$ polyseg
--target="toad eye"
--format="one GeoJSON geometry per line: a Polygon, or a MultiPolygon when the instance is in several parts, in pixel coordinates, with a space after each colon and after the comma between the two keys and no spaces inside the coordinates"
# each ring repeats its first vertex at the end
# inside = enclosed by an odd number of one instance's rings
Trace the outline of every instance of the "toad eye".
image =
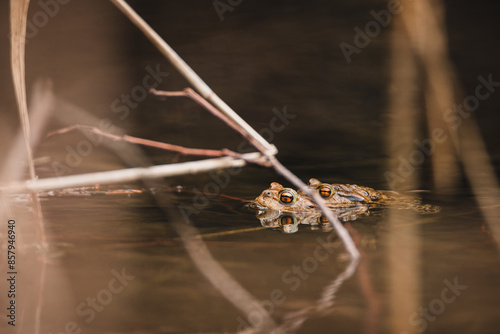
{"type": "Polygon", "coordinates": [[[279,193],[279,200],[284,204],[291,204],[295,201],[296,197],[295,192],[290,189],[285,189],[279,193]]]}
{"type": "Polygon", "coordinates": [[[323,226],[330,226],[330,223],[328,219],[323,215],[322,216],[318,218],[318,223],[323,226]]]}
{"type": "Polygon", "coordinates": [[[282,217],[280,222],[282,226],[286,226],[293,225],[295,222],[295,217],[286,215],[282,217]]]}
{"type": "Polygon", "coordinates": [[[326,198],[330,197],[332,194],[332,189],[330,187],[326,186],[322,186],[318,188],[318,192],[321,197],[326,198]]]}

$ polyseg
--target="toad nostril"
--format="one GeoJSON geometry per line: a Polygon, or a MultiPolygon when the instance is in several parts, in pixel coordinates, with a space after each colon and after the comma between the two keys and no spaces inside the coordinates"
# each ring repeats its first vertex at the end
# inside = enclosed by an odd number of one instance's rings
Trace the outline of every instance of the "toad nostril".
{"type": "Polygon", "coordinates": [[[264,196],[269,197],[273,196],[271,195],[273,194],[269,191],[265,191],[264,194],[264,196]]]}

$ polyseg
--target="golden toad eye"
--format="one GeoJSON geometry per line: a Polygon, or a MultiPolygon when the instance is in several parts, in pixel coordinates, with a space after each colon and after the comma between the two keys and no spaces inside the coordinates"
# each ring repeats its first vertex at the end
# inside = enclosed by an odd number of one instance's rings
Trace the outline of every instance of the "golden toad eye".
{"type": "Polygon", "coordinates": [[[318,218],[318,223],[323,226],[329,226],[330,224],[329,220],[324,216],[322,214],[322,216],[318,218]]]}
{"type": "Polygon", "coordinates": [[[292,216],[283,216],[281,219],[281,225],[284,226],[292,225],[294,224],[294,220],[292,216]]]}
{"type": "Polygon", "coordinates": [[[279,196],[279,200],[284,204],[290,204],[294,202],[295,200],[295,193],[290,190],[284,190],[280,192],[279,196]]]}
{"type": "Polygon", "coordinates": [[[326,186],[322,186],[318,188],[318,192],[321,197],[326,198],[330,197],[332,193],[332,189],[330,187],[326,186]]]}

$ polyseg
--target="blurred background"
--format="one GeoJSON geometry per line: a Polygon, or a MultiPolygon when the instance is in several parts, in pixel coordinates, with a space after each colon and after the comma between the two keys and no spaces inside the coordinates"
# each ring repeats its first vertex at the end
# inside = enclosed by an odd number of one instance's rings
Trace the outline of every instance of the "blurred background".
{"type": "MultiPolygon", "coordinates": [[[[280,158],[299,174],[302,168],[324,163],[335,169],[336,178],[355,180],[360,183],[377,182],[372,175],[366,176],[366,168],[349,167],[347,176],[340,165],[359,160],[369,164],[375,175],[383,175],[386,140],[383,135],[387,125],[391,26],[384,28],[360,52],[351,54],[352,62],[348,63],[339,46],[342,42],[354,45],[355,26],[363,30],[367,23],[374,20],[370,11],[387,10],[387,3],[383,1],[360,1],[328,4],[312,2],[305,5],[295,2],[244,2],[219,15],[212,2],[193,1],[158,3],[153,0],[130,3],[151,25],[229,105],[258,130],[268,127],[273,116],[272,109],[286,107],[289,113],[297,116],[273,140],[280,150],[280,158]]],[[[58,7],[56,14],[44,24],[35,13],[45,9],[37,3],[31,4],[26,63],[28,90],[38,78],[51,78],[56,95],[91,112],[99,118],[108,118],[132,135],[194,147],[227,148],[236,150],[239,140],[231,131],[190,101],[178,99],[162,102],[149,98],[142,101],[124,117],[122,112],[113,112],[111,104],[143,81],[148,66],[170,73],[157,88],[169,90],[179,90],[189,85],[139,31],[108,2],[71,2],[58,7]]],[[[473,4],[465,2],[446,5],[446,32],[449,37],[449,56],[457,71],[456,84],[467,94],[473,94],[479,75],[495,75],[497,68],[495,61],[499,51],[494,40],[499,27],[494,20],[498,5],[491,0],[473,4]]],[[[16,130],[15,102],[9,72],[9,40],[4,37],[1,58],[5,74],[2,78],[3,133],[16,130]]],[[[498,122],[498,101],[494,93],[475,113],[490,154],[498,162],[495,152],[495,127],[498,122]]],[[[2,31],[8,31],[8,19],[2,22],[2,31]]],[[[418,135],[424,139],[426,134],[420,126],[418,135]]],[[[384,187],[384,179],[374,186],[384,187]]],[[[304,171],[303,177],[308,177],[311,171],[304,171]]],[[[7,3],[2,13],[8,14],[7,3]]]]}
{"type": "MultiPolygon", "coordinates": [[[[444,128],[459,121],[446,111],[476,93],[482,77],[500,83],[498,1],[427,1],[429,8],[414,6],[410,0],[400,1],[400,13],[392,14],[386,28],[380,26],[361,47],[355,37],[375,20],[373,13],[387,12],[389,1],[350,1],[145,1],[128,1],[224,101],[279,149],[278,159],[306,182],[311,176],[326,182],[354,183],[379,189],[430,190],[423,198],[442,207],[442,213],[433,217],[399,217],[383,212],[354,223],[360,233],[378,245],[365,251],[365,273],[349,280],[337,296],[338,303],[326,313],[312,318],[294,330],[299,333],[342,332],[391,333],[494,332],[498,325],[498,250],[493,237],[497,215],[481,213],[480,206],[497,201],[495,185],[474,191],[470,175],[474,160],[460,150],[464,147],[473,152],[479,137],[495,182],[500,171],[499,128],[500,120],[500,94],[497,85],[457,129],[444,128]],[[399,175],[400,156],[407,160],[419,142],[432,137],[432,130],[441,126],[451,139],[438,154],[426,156],[401,183],[391,185],[389,172],[399,175]],[[469,287],[456,302],[426,318],[418,312],[429,305],[455,277],[469,287]],[[399,268],[417,279],[407,287],[393,280],[398,264],[411,263],[399,268]],[[391,234],[397,224],[414,226],[401,235],[391,234]],[[403,315],[394,312],[395,296],[402,298],[403,315]],[[391,259],[398,247],[411,249],[401,258],[391,259]],[[344,42],[357,49],[346,58],[344,42]],[[478,194],[487,200],[478,206],[478,194]],[[455,121],[446,123],[445,114],[455,121]]],[[[40,282],[43,313],[37,327],[42,332],[59,332],[71,318],[87,333],[182,333],[237,332],[239,312],[212,287],[191,262],[170,223],[150,196],[121,199],[52,199],[42,203],[50,241],[55,247],[50,261],[44,258],[42,268],[62,281],[67,297],[47,306],[58,288],[40,282]],[[89,323],[73,311],[86,297],[95,296],[122,267],[136,277],[124,294],[89,323]],[[58,309],[70,310],[64,320],[55,320],[58,309]]],[[[31,2],[28,18],[26,69],[28,100],[38,79],[51,79],[55,96],[73,108],[56,107],[43,133],[76,123],[97,126],[103,119],[133,136],[196,148],[249,150],[237,134],[190,100],[176,97],[165,101],[141,94],[146,76],[154,77],[159,90],[181,90],[190,85],[127,18],[108,1],[70,1],[65,5],[55,1],[31,2]],[[74,113],[75,107],[88,113],[74,113]]],[[[310,255],[319,234],[310,230],[291,236],[268,230],[217,237],[206,242],[213,255],[260,301],[276,288],[287,290],[281,274],[310,255]]],[[[85,137],[80,131],[41,140],[35,152],[39,177],[66,175],[126,167],[110,149],[98,144],[78,163],[70,164],[68,156],[85,137]]],[[[0,3],[0,44],[0,114],[0,155],[4,157],[20,127],[10,72],[9,18],[8,1],[0,3]]],[[[261,224],[237,202],[214,198],[191,222],[203,234],[257,227],[261,224]]],[[[271,315],[279,325],[288,313],[313,305],[323,289],[341,270],[343,262],[333,257],[319,269],[271,315]]],[[[247,167],[220,190],[223,194],[252,200],[273,181],[288,183],[269,169],[247,167]]],[[[170,179],[168,184],[203,191],[215,174],[203,174],[170,179]]],[[[145,148],[146,155],[156,164],[197,159],[145,148]]],[[[193,195],[175,196],[175,205],[193,205],[193,195]]]]}

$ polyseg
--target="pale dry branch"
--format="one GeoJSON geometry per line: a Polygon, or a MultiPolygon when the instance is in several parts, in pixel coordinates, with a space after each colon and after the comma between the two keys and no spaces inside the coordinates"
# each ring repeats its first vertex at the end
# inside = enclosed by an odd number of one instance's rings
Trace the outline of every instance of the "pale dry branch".
{"type": "Polygon", "coordinates": [[[246,159],[251,160],[255,160],[261,157],[261,153],[250,153],[242,155],[244,159],[237,159],[230,157],[225,157],[182,163],[133,168],[83,174],[35,180],[29,180],[25,182],[9,184],[0,188],[0,191],[6,193],[16,193],[28,191],[40,191],[82,186],[94,184],[109,184],[127,182],[148,179],[152,179],[190,174],[200,173],[222,168],[241,167],[246,165],[246,159]]]}
{"type": "Polygon", "coordinates": [[[203,97],[216,107],[242,129],[240,130],[245,132],[248,136],[254,138],[253,142],[262,153],[266,155],[273,155],[277,153],[276,147],[268,142],[247,123],[232,109],[221,99],[215,94],[212,90],[190,67],[140,16],[123,0],[111,0],[127,17],[130,21],[134,23],[158,49],[177,69],[193,86],[203,97]]]}
{"type": "MultiPolygon", "coordinates": [[[[33,145],[35,145],[36,139],[32,140],[26,93],[25,66],[25,49],[27,18],[29,4],[30,0],[10,0],[11,64],[13,83],[23,136],[26,155],[20,160],[27,163],[30,181],[34,181],[36,178],[33,155],[33,145]]],[[[39,199],[35,191],[31,192],[31,202],[33,210],[34,224],[34,229],[36,232],[36,239],[34,243],[38,242],[41,247],[45,249],[47,245],[44,220],[39,199]]],[[[44,115],[50,111],[51,101],[52,94],[49,85],[39,85],[35,88],[34,100],[40,102],[34,114],[39,115],[44,115]]],[[[33,333],[41,333],[41,312],[44,301],[43,296],[44,272],[42,269],[42,276],[39,282],[40,286],[38,293],[34,300],[32,296],[28,297],[31,303],[36,304],[36,310],[33,327],[33,333]]],[[[3,206],[7,207],[10,205],[4,202],[3,193],[0,197],[3,206]]],[[[38,129],[42,130],[44,122],[40,122],[38,129]]],[[[28,298],[24,298],[20,300],[21,305],[28,298]]],[[[23,233],[19,233],[19,240],[22,240],[23,233]]],[[[8,171],[1,176],[10,173],[8,171]]],[[[24,246],[20,248],[24,252],[24,246]]],[[[13,152],[14,156],[18,152],[13,152]]],[[[28,324],[24,328],[29,328],[28,324]]],[[[26,296],[30,296],[29,292],[26,296]]]]}
{"type": "MultiPolygon", "coordinates": [[[[359,257],[359,252],[346,229],[343,226],[338,219],[326,205],[321,197],[315,192],[310,190],[309,187],[285,167],[273,156],[269,156],[268,159],[269,163],[278,173],[282,175],[304,192],[311,196],[336,230],[352,258],[357,260],[359,257]]],[[[211,105],[199,95],[190,88],[186,88],[185,90],[172,92],[151,90],[151,93],[157,96],[170,97],[174,97],[184,96],[192,99],[208,110],[214,115],[222,120],[236,131],[237,131],[251,142],[252,138],[247,138],[240,128],[218,110],[211,105]]]]}
{"type": "Polygon", "coordinates": [[[302,191],[311,197],[326,217],[334,227],[347,250],[356,266],[359,260],[360,254],[357,248],[348,232],[339,220],[327,206],[323,198],[321,198],[319,194],[311,189],[295,175],[279,162],[274,156],[268,158],[274,169],[302,191]]]}
{"type": "MultiPolygon", "coordinates": [[[[30,0],[10,0],[10,7],[11,51],[11,64],[13,83],[23,136],[27,163],[29,176],[31,180],[35,180],[36,176],[34,164],[30,125],[28,113],[28,108],[26,94],[25,67],[25,43],[27,20],[27,15],[30,0]]],[[[41,243],[42,247],[46,247],[46,240],[45,229],[41,207],[36,193],[31,194],[32,200],[33,212],[35,220],[35,227],[38,241],[41,243]]]]}
{"type": "Polygon", "coordinates": [[[274,156],[277,152],[276,147],[268,142],[249,125],[210,89],[210,88],[182,59],[124,0],[111,0],[147,37],[193,86],[201,95],[205,99],[218,109],[236,125],[241,129],[237,132],[243,133],[245,138],[250,137],[254,139],[250,142],[264,155],[267,156],[274,169],[278,172],[283,175],[291,182],[310,195],[335,228],[341,239],[344,243],[353,261],[357,263],[360,255],[348,232],[328,208],[322,198],[317,194],[309,190],[307,186],[298,178],[275,159],[274,156]]]}
{"type": "Polygon", "coordinates": [[[29,0],[10,0],[11,44],[11,65],[14,88],[24,138],[28,161],[29,174],[32,179],[36,178],[33,160],[33,156],[30,137],[31,137],[26,96],[25,69],[25,39],[26,33],[27,15],[29,4],[29,0]]]}

